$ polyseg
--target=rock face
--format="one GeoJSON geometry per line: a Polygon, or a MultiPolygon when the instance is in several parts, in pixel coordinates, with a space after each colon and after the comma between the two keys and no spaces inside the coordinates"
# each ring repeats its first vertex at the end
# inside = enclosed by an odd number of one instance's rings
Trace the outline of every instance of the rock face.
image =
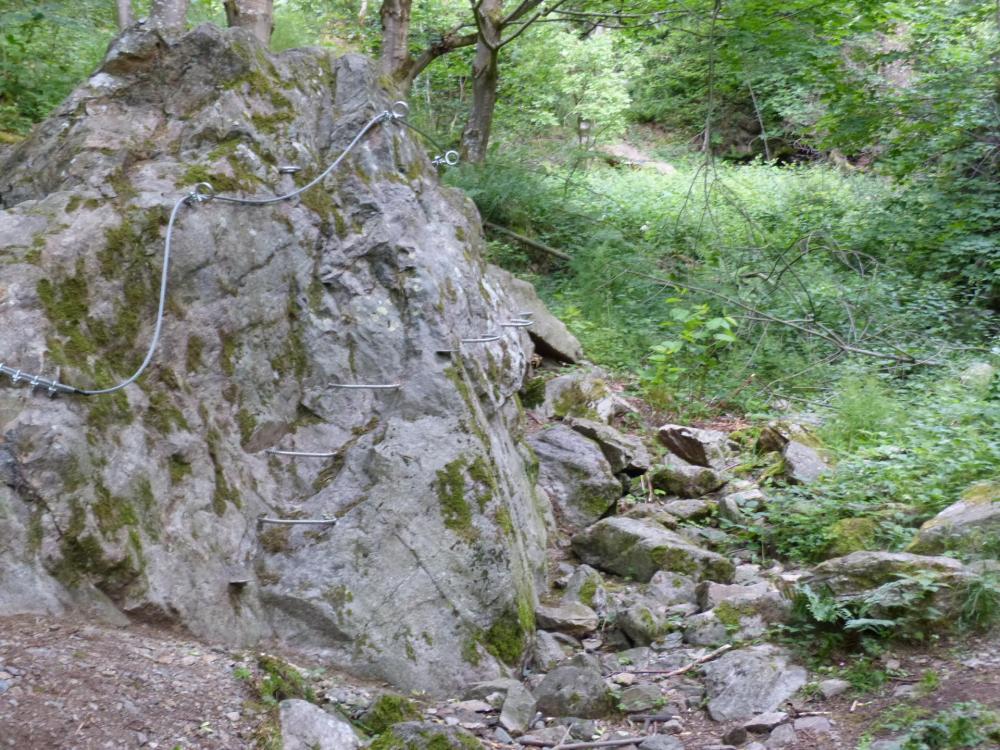
{"type": "MultiPolygon", "coordinates": [[[[524,328],[501,327],[518,309],[484,267],[479,222],[471,202],[440,186],[424,152],[397,123],[376,125],[334,173],[299,198],[262,207],[213,202],[178,209],[164,335],[152,369],[137,383],[111,396],[43,398],[4,379],[0,387],[0,612],[79,611],[183,626],[202,639],[245,644],[272,637],[402,687],[438,693],[500,673],[494,655],[514,660],[530,639],[536,585],[544,580],[545,506],[533,493],[514,394],[520,388],[532,347],[524,328]],[[259,517],[339,519],[337,525],[258,526],[259,517]],[[265,454],[266,448],[336,452],[334,457],[296,459],[265,454]],[[401,384],[390,390],[336,388],[343,384],[401,384]],[[462,343],[495,332],[496,341],[462,343]]],[[[151,339],[166,213],[197,182],[209,180],[220,193],[273,196],[316,176],[388,102],[377,89],[375,68],[363,58],[302,49],[271,56],[246,33],[203,25],[169,45],[155,33],[132,29],[113,43],[101,68],[7,158],[0,171],[0,360],[83,387],[104,387],[132,374],[151,339]],[[300,175],[279,175],[275,165],[300,165],[300,175]]]]}
{"type": "Polygon", "coordinates": [[[948,507],[923,525],[908,549],[913,553],[934,554],[952,550],[976,553],[987,547],[993,547],[1000,532],[1000,482],[978,482],[964,492],[960,501],[948,507]]]}
{"type": "Polygon", "coordinates": [[[686,538],[649,521],[615,516],[600,521],[572,539],[573,549],[582,561],[599,568],[646,583],[660,570],[675,572],[696,578],[727,582],[732,579],[734,568],[730,561],[718,554],[702,549],[686,538]]]}
{"type": "Polygon", "coordinates": [[[572,530],[579,530],[598,520],[613,508],[622,494],[622,483],[613,476],[610,466],[598,444],[564,425],[555,425],[527,439],[539,461],[538,487],[547,495],[564,526],[572,530]]]}

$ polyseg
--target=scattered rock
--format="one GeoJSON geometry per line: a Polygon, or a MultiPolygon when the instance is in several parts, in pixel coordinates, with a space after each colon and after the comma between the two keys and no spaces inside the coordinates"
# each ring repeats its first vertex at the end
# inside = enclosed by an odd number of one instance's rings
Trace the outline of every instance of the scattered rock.
{"type": "Polygon", "coordinates": [[[960,374],[959,380],[961,384],[978,393],[987,393],[996,375],[996,368],[985,362],[977,362],[970,365],[960,374]]]}
{"type": "Polygon", "coordinates": [[[818,687],[819,693],[827,700],[840,695],[850,689],[851,685],[848,681],[840,679],[828,679],[819,682],[818,687]]]}
{"type": "Polygon", "coordinates": [[[782,452],[788,442],[793,440],[814,448],[820,447],[820,442],[806,426],[797,423],[785,421],[772,421],[761,431],[756,444],[756,450],[761,453],[774,452],[782,452]]]}
{"type": "Polygon", "coordinates": [[[779,748],[793,747],[797,742],[798,738],[792,724],[782,724],[774,729],[771,733],[765,745],[768,750],[772,750],[779,748]]]}
{"type": "Polygon", "coordinates": [[[876,535],[879,529],[879,523],[875,518],[851,518],[839,520],[827,527],[826,535],[831,539],[825,550],[826,557],[841,557],[857,551],[863,551],[877,548],[876,535]]]}
{"type": "Polygon", "coordinates": [[[633,477],[647,472],[651,463],[649,452],[638,437],[625,435],[606,424],[588,419],[576,417],[568,417],[563,423],[599,445],[614,474],[625,472],[633,477]]]}
{"type": "Polygon", "coordinates": [[[537,710],[537,703],[531,693],[522,685],[518,684],[509,688],[502,706],[499,720],[502,727],[513,734],[518,736],[528,730],[537,710]]]}
{"type": "Polygon", "coordinates": [[[594,523],[614,507],[622,494],[622,483],[615,477],[599,446],[593,441],[564,425],[557,424],[532,436],[528,440],[539,461],[538,486],[551,500],[563,526],[575,531],[594,523]]]}
{"type": "Polygon", "coordinates": [[[622,692],[618,707],[622,711],[626,713],[634,713],[648,711],[663,703],[663,694],[657,685],[647,683],[632,686],[627,688],[622,692]]]}
{"type": "Polygon", "coordinates": [[[671,515],[682,520],[693,521],[701,520],[709,517],[716,508],[716,503],[701,499],[679,499],[677,500],[668,500],[663,505],[663,509],[671,515]]]}
{"type": "Polygon", "coordinates": [[[809,484],[815,481],[823,474],[829,471],[829,467],[816,450],[795,440],[791,440],[785,446],[783,452],[786,477],[794,484],[809,484]]]}
{"type": "Polygon", "coordinates": [[[584,564],[577,567],[567,582],[563,597],[563,602],[578,602],[600,612],[604,608],[606,601],[606,592],[603,579],[600,573],[588,565],[584,564]]]}
{"type": "Polygon", "coordinates": [[[533,645],[532,660],[535,668],[543,672],[548,672],[567,660],[570,656],[574,645],[562,642],[553,634],[546,631],[536,631],[533,645]]]}
{"type": "Polygon", "coordinates": [[[583,636],[596,630],[599,623],[598,615],[590,607],[578,602],[564,602],[559,604],[551,605],[538,604],[535,609],[535,616],[537,624],[543,628],[565,632],[575,636],[583,636]]]}
{"type": "Polygon", "coordinates": [[[658,570],[676,572],[696,578],[727,582],[732,579],[734,568],[731,562],[724,557],[696,546],[683,536],[648,521],[619,517],[601,520],[572,539],[573,550],[585,563],[642,582],[648,582],[658,570]]]}
{"type": "Polygon", "coordinates": [[[672,454],[668,454],[659,465],[652,467],[648,476],[654,488],[665,492],[669,495],[675,495],[686,498],[698,498],[721,488],[727,482],[716,470],[691,464],[672,454]]]}
{"type": "Polygon", "coordinates": [[[660,427],[657,432],[658,439],[672,453],[690,464],[722,470],[726,465],[732,454],[731,443],[725,432],[668,424],[660,427]]]}
{"type": "Polygon", "coordinates": [[[360,747],[361,742],[350,723],[323,710],[310,702],[296,699],[291,699],[280,702],[280,718],[282,745],[285,750],[353,750],[360,747]]]}
{"type": "Polygon", "coordinates": [[[839,601],[848,602],[865,598],[878,600],[878,604],[869,607],[869,618],[892,617],[899,606],[911,606],[908,595],[914,587],[923,588],[919,582],[907,583],[907,579],[918,574],[932,574],[940,586],[935,592],[922,592],[927,596],[921,603],[921,612],[927,615],[936,614],[933,622],[943,627],[950,627],[958,618],[964,599],[963,592],[966,585],[977,578],[958,561],[952,558],[877,551],[862,551],[823,562],[802,578],[800,582],[816,587],[826,587],[839,601]],[[877,589],[881,589],[877,597],[873,594],[877,589]]]}
{"type": "Polygon", "coordinates": [[[379,736],[379,742],[385,747],[393,748],[398,747],[408,750],[468,750],[482,746],[472,733],[458,726],[451,726],[428,722],[405,722],[393,725],[391,729],[379,736]]]}
{"type": "Polygon", "coordinates": [[[640,750],[684,750],[684,746],[682,742],[675,737],[665,734],[657,734],[646,737],[638,746],[640,750]]]}
{"type": "Polygon", "coordinates": [[[645,603],[639,602],[627,608],[624,612],[620,612],[614,622],[629,638],[632,642],[639,646],[647,646],[655,641],[668,632],[670,625],[664,616],[663,607],[652,607],[645,603]]]}
{"type": "Polygon", "coordinates": [[[759,645],[732,651],[704,665],[705,683],[708,696],[708,713],[715,721],[730,721],[748,718],[760,713],[772,711],[797,692],[806,682],[806,671],[801,667],[790,664],[787,653],[774,645],[759,645]]]}
{"type": "Polygon", "coordinates": [[[594,371],[587,372],[573,372],[550,379],[544,385],[544,397],[542,403],[535,407],[535,411],[547,418],[581,417],[590,419],[597,418],[606,422],[610,420],[598,412],[599,407],[613,396],[604,378],[594,371]]]}
{"type": "Polygon", "coordinates": [[[763,509],[766,505],[767,501],[766,495],[758,488],[751,488],[744,490],[727,494],[726,498],[733,501],[741,510],[747,510],[754,511],[763,509]]]}
{"type": "Polygon", "coordinates": [[[972,485],[962,494],[961,499],[924,523],[908,550],[915,553],[934,554],[949,551],[976,553],[995,544],[1000,531],[1000,481],[983,481],[972,485]]]}
{"type": "Polygon", "coordinates": [[[828,735],[833,733],[833,726],[831,722],[828,718],[821,716],[808,716],[795,719],[793,726],[797,733],[807,733],[815,737],[823,735],[828,735]]]}
{"type": "Polygon", "coordinates": [[[719,517],[732,524],[737,525],[744,525],[748,517],[743,512],[738,503],[734,500],[732,496],[726,496],[717,501],[717,510],[719,517]]]}
{"type": "Polygon", "coordinates": [[[649,596],[653,598],[660,604],[667,606],[685,603],[697,603],[697,591],[695,582],[689,577],[678,573],[665,571],[657,571],[650,580],[646,590],[649,596]]]}
{"type": "Polygon", "coordinates": [[[548,716],[574,716],[584,718],[601,718],[608,715],[614,709],[614,702],[599,671],[595,669],[568,665],[557,667],[548,673],[535,691],[538,709],[548,716]]]}
{"type": "Polygon", "coordinates": [[[748,736],[747,730],[742,726],[735,726],[728,730],[721,738],[722,742],[728,745],[733,745],[738,746],[743,744],[747,740],[748,736]]]}
{"type": "Polygon", "coordinates": [[[749,585],[723,584],[707,581],[699,584],[696,589],[696,600],[699,606],[704,610],[710,609],[723,602],[736,602],[756,600],[766,597],[774,592],[767,582],[760,582],[749,585]]]}
{"type": "Polygon", "coordinates": [[[772,711],[759,714],[748,720],[743,722],[743,727],[750,733],[758,734],[769,733],[777,726],[787,721],[789,717],[787,713],[778,711],[772,711]]]}

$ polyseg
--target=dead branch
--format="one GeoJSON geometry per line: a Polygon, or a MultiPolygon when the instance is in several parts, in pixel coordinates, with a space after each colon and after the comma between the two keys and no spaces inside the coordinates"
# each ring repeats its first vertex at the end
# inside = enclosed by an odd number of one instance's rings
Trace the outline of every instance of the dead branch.
{"type": "Polygon", "coordinates": [[[563,260],[572,260],[571,256],[563,251],[536,240],[520,234],[499,225],[486,221],[483,225],[492,230],[516,240],[521,243],[530,247],[541,251],[563,260]]]}
{"type": "Polygon", "coordinates": [[[729,650],[733,648],[733,644],[726,644],[680,668],[672,670],[621,670],[612,674],[628,674],[661,675],[666,678],[684,674],[699,665],[712,660],[720,656],[729,650]]]}
{"type": "Polygon", "coordinates": [[[744,319],[759,322],[770,322],[790,328],[810,337],[822,340],[845,352],[902,364],[913,365],[927,364],[940,366],[945,363],[935,359],[919,358],[905,353],[899,354],[869,349],[849,342],[840,335],[815,320],[805,319],[786,319],[761,311],[756,307],[741,300],[711,289],[682,282],[674,281],[639,272],[633,271],[634,275],[659,283],[667,288],[681,289],[713,297],[745,311],[744,319]]]}

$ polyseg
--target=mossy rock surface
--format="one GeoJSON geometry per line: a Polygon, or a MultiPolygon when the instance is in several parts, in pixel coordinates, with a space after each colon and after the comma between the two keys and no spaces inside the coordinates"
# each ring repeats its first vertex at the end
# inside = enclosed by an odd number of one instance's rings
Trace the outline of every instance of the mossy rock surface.
{"type": "Polygon", "coordinates": [[[940,554],[946,552],[955,552],[969,556],[1000,557],[1000,480],[978,482],[972,485],[962,494],[961,499],[924,523],[907,551],[924,554],[940,554]]]}
{"type": "Polygon", "coordinates": [[[370,750],[482,750],[483,746],[475,736],[461,727],[414,721],[397,724],[376,738],[370,746],[370,750]]]}

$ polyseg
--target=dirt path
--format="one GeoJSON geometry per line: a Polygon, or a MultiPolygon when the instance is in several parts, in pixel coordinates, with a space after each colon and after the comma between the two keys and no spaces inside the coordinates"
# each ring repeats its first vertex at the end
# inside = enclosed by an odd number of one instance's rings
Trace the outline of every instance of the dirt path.
{"type": "Polygon", "coordinates": [[[243,706],[251,696],[247,685],[233,676],[237,661],[227,652],[140,626],[118,629],[49,618],[20,616],[0,619],[0,746],[25,750],[79,750],[144,747],[171,750],[175,748],[215,750],[253,747],[250,738],[260,717],[243,706]]]}
{"type": "MultiPolygon", "coordinates": [[[[253,737],[266,715],[254,703],[250,685],[233,674],[248,663],[238,654],[143,626],[115,628],[44,617],[21,616],[0,619],[0,747],[27,750],[97,750],[144,747],[165,750],[234,750],[257,747],[253,737]]],[[[786,707],[790,714],[819,715],[832,721],[833,733],[814,734],[804,731],[783,750],[853,750],[866,737],[877,739],[898,735],[915,722],[962,702],[975,701],[1000,712],[1000,636],[934,644],[928,649],[894,649],[871,668],[889,672],[888,681],[876,691],[863,694],[852,691],[833,699],[797,698],[786,707]],[[885,728],[886,722],[895,722],[896,729],[885,728]]],[[[679,738],[686,750],[699,750],[719,744],[729,726],[711,722],[695,707],[682,717],[679,738]]],[[[609,737],[618,731],[641,735],[641,725],[620,720],[604,725],[609,737]]],[[[450,712],[447,704],[427,705],[427,718],[437,720],[450,712]]],[[[483,729],[484,747],[506,747],[490,741],[489,719],[483,729]]]]}

